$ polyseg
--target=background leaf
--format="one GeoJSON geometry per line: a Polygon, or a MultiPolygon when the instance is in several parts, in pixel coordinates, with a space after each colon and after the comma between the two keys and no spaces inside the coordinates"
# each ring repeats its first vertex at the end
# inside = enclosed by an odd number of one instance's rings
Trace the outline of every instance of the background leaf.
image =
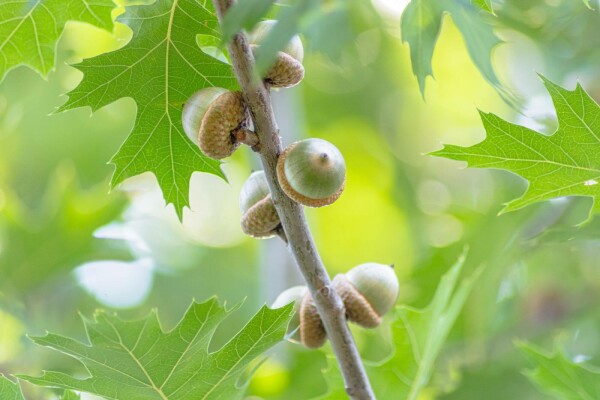
{"type": "Polygon", "coordinates": [[[283,339],[290,317],[291,305],[275,310],[263,307],[234,338],[217,351],[209,353],[208,348],[213,335],[219,325],[232,311],[218,305],[218,301],[214,298],[202,303],[193,303],[177,326],[167,333],[163,332],[155,311],[143,320],[126,322],[104,312],[97,312],[92,320],[84,319],[89,345],[55,334],[31,338],[35,343],[58,350],[79,360],[85,365],[91,376],[86,379],[79,379],[60,372],[45,372],[41,377],[23,376],[19,377],[40,386],[58,387],[86,392],[117,400],[154,399],[193,399],[240,398],[245,387],[245,382],[239,382],[250,363],[264,352],[283,339]]]}
{"type": "Polygon", "coordinates": [[[502,87],[491,62],[492,49],[502,41],[494,33],[492,27],[480,16],[476,8],[466,0],[412,0],[403,13],[401,21],[402,40],[408,44],[410,48],[413,72],[417,79],[422,95],[424,96],[426,80],[428,76],[433,76],[431,62],[433,54],[441,28],[443,16],[449,14],[462,35],[471,58],[485,79],[498,90],[501,96],[509,102],[513,101],[512,96],[508,90],[502,87]]]}
{"type": "Polygon", "coordinates": [[[519,347],[534,364],[536,369],[526,371],[527,376],[541,391],[550,395],[554,398],[562,400],[594,400],[600,398],[600,369],[588,365],[575,363],[567,358],[562,350],[556,348],[552,353],[548,353],[528,343],[520,343],[519,347]]]}
{"type": "Polygon", "coordinates": [[[559,126],[556,132],[549,137],[524,127],[507,122],[492,114],[480,113],[487,135],[486,139],[480,143],[470,147],[447,145],[441,150],[430,153],[433,155],[467,162],[470,167],[506,169],[520,175],[529,181],[530,185],[523,196],[507,204],[503,212],[512,211],[533,203],[563,196],[589,196],[595,199],[592,212],[599,212],[600,202],[595,200],[600,194],[600,156],[600,107],[579,85],[572,91],[564,89],[544,78],[544,83],[551,96],[557,113],[559,126]]]}
{"type": "Polygon", "coordinates": [[[44,76],[53,69],[55,62],[56,43],[62,32],[67,21],[71,20],[89,23],[107,30],[112,30],[113,24],[111,14],[114,4],[112,0],[97,0],[93,1],[85,0],[68,1],[60,0],[17,0],[13,1],[1,0],[0,8],[0,83],[9,70],[21,64],[27,65],[44,76]]]}
{"type": "Polygon", "coordinates": [[[5,375],[0,374],[0,398],[3,400],[24,400],[20,387],[18,383],[13,382],[4,376],[5,375]]]}
{"type": "Polygon", "coordinates": [[[77,107],[88,106],[95,110],[122,97],[132,97],[138,105],[138,115],[132,132],[112,160],[116,168],[112,181],[113,186],[130,177],[149,171],[155,173],[167,203],[173,203],[180,219],[184,208],[189,204],[189,180],[194,171],[208,172],[223,177],[218,162],[203,155],[197,146],[188,139],[181,126],[181,109],[188,97],[201,88],[214,86],[232,89],[237,85],[230,66],[204,53],[196,43],[196,34],[218,36],[218,24],[210,1],[200,3],[194,0],[175,0],[171,1],[157,1],[149,6],[130,6],[120,20],[132,28],[134,36],[130,43],[119,50],[86,60],[75,66],[84,73],[84,78],[78,87],[69,93],[69,99],[59,110],[65,110],[77,107]]]}

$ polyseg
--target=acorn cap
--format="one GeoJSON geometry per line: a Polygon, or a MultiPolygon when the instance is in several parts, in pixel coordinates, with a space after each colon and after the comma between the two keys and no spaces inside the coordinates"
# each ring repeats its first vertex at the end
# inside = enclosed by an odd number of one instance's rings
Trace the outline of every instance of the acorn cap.
{"type": "Polygon", "coordinates": [[[201,122],[207,110],[212,102],[218,97],[227,91],[226,89],[215,87],[209,87],[200,90],[191,95],[184,105],[182,112],[182,125],[187,136],[196,144],[198,144],[198,138],[201,122]]]}
{"type": "Polygon", "coordinates": [[[242,231],[248,235],[257,238],[267,238],[275,235],[275,230],[280,224],[280,220],[273,202],[269,195],[256,203],[245,212],[242,216],[241,223],[242,231]]]}
{"type": "Polygon", "coordinates": [[[304,296],[301,304],[300,313],[300,337],[302,344],[308,348],[317,348],[322,346],[326,342],[327,338],[325,329],[315,304],[309,292],[307,291],[304,296]]]}
{"type": "Polygon", "coordinates": [[[297,202],[312,207],[319,207],[329,205],[340,197],[344,189],[346,168],[344,159],[340,151],[332,144],[322,139],[312,138],[293,143],[284,150],[278,159],[277,170],[278,181],[286,194],[297,202]]]}
{"type": "Polygon", "coordinates": [[[341,298],[344,304],[346,312],[346,316],[348,320],[366,328],[373,328],[378,326],[381,322],[381,317],[373,308],[366,299],[349,281],[344,275],[336,275],[333,281],[333,285],[336,291],[341,298]]]}
{"type": "Polygon", "coordinates": [[[242,187],[240,193],[240,207],[243,214],[252,206],[270,194],[270,192],[264,171],[260,170],[252,173],[245,182],[242,187]]]}
{"type": "Polygon", "coordinates": [[[246,106],[242,96],[241,92],[225,92],[216,98],[210,105],[202,119],[198,137],[198,144],[203,153],[207,156],[216,159],[221,159],[229,156],[239,147],[240,143],[235,140],[232,134],[233,131],[239,128],[244,128],[248,122],[248,116],[246,106]]]}
{"type": "Polygon", "coordinates": [[[287,340],[297,343],[301,343],[299,325],[300,327],[300,309],[304,296],[308,291],[307,286],[294,286],[282,292],[272,304],[271,309],[280,308],[294,301],[293,315],[288,325],[287,334],[293,333],[287,340]]]}

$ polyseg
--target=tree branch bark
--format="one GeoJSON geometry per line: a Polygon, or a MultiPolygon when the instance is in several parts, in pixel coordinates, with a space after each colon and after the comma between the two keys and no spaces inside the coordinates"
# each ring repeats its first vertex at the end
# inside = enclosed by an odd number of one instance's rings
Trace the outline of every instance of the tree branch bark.
{"type": "MultiPolygon", "coordinates": [[[[277,210],[288,241],[288,247],[305,280],[319,312],[332,347],[344,378],[346,390],[351,399],[362,400],[370,400],[375,398],[354,341],[346,322],[344,306],[342,301],[334,289],[313,241],[302,206],[287,197],[278,184],[276,173],[276,166],[279,155],[282,151],[281,139],[271,104],[269,91],[255,74],[254,58],[245,35],[238,32],[228,46],[229,54],[244,97],[250,109],[255,129],[260,141],[260,149],[259,153],[275,206],[277,210]]],[[[213,0],[220,22],[234,0],[213,0]]]]}

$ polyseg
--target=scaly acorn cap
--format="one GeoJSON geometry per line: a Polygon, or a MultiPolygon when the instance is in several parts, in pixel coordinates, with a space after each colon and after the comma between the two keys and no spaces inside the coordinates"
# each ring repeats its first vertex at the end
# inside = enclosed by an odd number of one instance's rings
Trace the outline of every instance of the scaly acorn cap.
{"type": "Polygon", "coordinates": [[[234,131],[245,128],[249,121],[248,117],[247,108],[242,96],[241,92],[231,92],[227,91],[216,98],[211,103],[202,119],[198,135],[197,142],[200,148],[205,155],[214,159],[221,159],[230,156],[239,147],[240,143],[235,138],[234,131]]]}
{"type": "Polygon", "coordinates": [[[333,282],[334,286],[344,303],[348,320],[366,328],[372,328],[378,326],[381,322],[381,317],[389,311],[395,304],[397,300],[399,289],[398,281],[392,267],[383,264],[373,263],[365,263],[354,268],[344,275],[337,275],[333,282]]]}
{"type": "Polygon", "coordinates": [[[198,136],[202,120],[212,102],[221,95],[227,92],[227,89],[216,87],[209,87],[200,90],[191,95],[184,105],[182,112],[182,125],[187,136],[196,144],[198,144],[198,136]]]}
{"type": "Polygon", "coordinates": [[[300,338],[302,343],[305,347],[313,349],[321,347],[326,342],[327,338],[326,332],[322,321],[315,304],[309,292],[307,290],[303,298],[300,309],[300,338]]]}
{"type": "Polygon", "coordinates": [[[280,224],[280,220],[271,198],[264,171],[256,171],[250,175],[242,187],[240,194],[240,206],[242,213],[241,226],[244,233],[255,238],[268,238],[275,234],[275,230],[280,224]]]}
{"type": "Polygon", "coordinates": [[[344,159],[340,151],[332,144],[322,139],[312,138],[293,143],[284,150],[278,159],[277,168],[278,181],[284,192],[291,198],[297,202],[310,207],[319,207],[329,205],[338,199],[344,191],[346,167],[344,159]]]}
{"type": "MultiPolygon", "coordinates": [[[[279,52],[276,59],[264,78],[272,87],[286,88],[294,86],[301,82],[304,76],[304,69],[302,62],[304,53],[302,43],[298,35],[295,35],[283,50],[279,52]]],[[[249,36],[252,52],[256,56],[258,49],[273,27],[277,22],[273,20],[266,20],[258,23],[249,36]]]]}
{"type": "Polygon", "coordinates": [[[299,325],[300,327],[300,310],[303,298],[308,291],[307,286],[294,286],[280,293],[270,308],[280,308],[294,301],[294,305],[292,317],[288,325],[287,334],[291,334],[287,339],[292,342],[297,343],[301,343],[300,332],[299,325]]]}

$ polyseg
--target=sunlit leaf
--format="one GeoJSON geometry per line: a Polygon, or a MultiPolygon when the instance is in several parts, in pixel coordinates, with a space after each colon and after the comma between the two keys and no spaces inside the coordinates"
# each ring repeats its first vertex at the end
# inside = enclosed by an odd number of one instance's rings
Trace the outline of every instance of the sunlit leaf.
{"type": "Polygon", "coordinates": [[[487,135],[485,140],[471,147],[447,145],[441,150],[430,153],[433,155],[467,162],[470,167],[504,169],[520,175],[529,181],[529,187],[523,196],[508,203],[502,212],[512,211],[537,202],[564,196],[588,196],[594,198],[593,213],[600,211],[600,201],[596,201],[600,191],[600,107],[579,85],[571,92],[543,78],[544,83],[552,98],[557,113],[559,127],[555,133],[548,136],[524,127],[510,123],[491,113],[480,113],[487,135]]]}
{"type": "Polygon", "coordinates": [[[99,395],[107,399],[122,400],[152,399],[167,400],[234,399],[241,398],[246,384],[244,375],[252,361],[283,339],[291,314],[292,305],[273,310],[263,306],[240,332],[219,350],[211,353],[207,351],[214,332],[225,318],[235,310],[227,310],[214,298],[202,303],[193,303],[179,323],[170,332],[163,332],[155,310],[143,320],[126,322],[111,314],[100,311],[95,314],[93,320],[84,319],[89,345],[52,333],[31,339],[37,344],[55,349],[81,361],[91,375],[83,380],[61,372],[47,371],[40,377],[24,376],[20,378],[41,386],[65,388],[99,395]]]}
{"type": "Polygon", "coordinates": [[[147,171],[155,173],[167,203],[173,203],[178,214],[182,216],[183,208],[189,204],[189,180],[194,171],[208,172],[223,177],[218,162],[203,155],[197,146],[188,139],[183,130],[181,120],[182,106],[190,95],[201,88],[215,86],[231,89],[237,86],[230,66],[203,52],[196,43],[196,34],[219,36],[218,24],[211,1],[200,2],[193,0],[157,1],[150,6],[130,6],[120,20],[130,26],[133,31],[133,40],[122,49],[85,60],[75,67],[84,73],[83,82],[69,94],[69,99],[60,110],[88,106],[95,110],[123,97],[132,97],[138,105],[138,115],[132,132],[111,161],[117,167],[111,184],[116,185],[128,178],[147,171]]]}
{"type": "Polygon", "coordinates": [[[10,69],[22,64],[29,66],[43,75],[47,74],[54,68],[55,60],[56,44],[64,29],[66,22],[70,20],[86,22],[107,30],[112,30],[113,25],[111,12],[115,5],[112,0],[43,0],[0,0],[0,82],[10,69]]]}
{"type": "Polygon", "coordinates": [[[479,14],[476,8],[466,0],[412,0],[406,8],[402,16],[401,23],[402,40],[408,44],[410,48],[413,72],[417,79],[422,95],[424,95],[426,80],[428,76],[434,76],[431,63],[433,54],[441,28],[443,16],[448,13],[464,38],[467,49],[471,58],[485,79],[496,88],[503,97],[510,101],[513,97],[502,86],[495,72],[491,61],[492,49],[502,41],[494,33],[492,26],[485,22],[479,14]]]}
{"type": "Polygon", "coordinates": [[[526,372],[526,376],[537,386],[540,391],[560,400],[595,400],[600,398],[600,369],[592,366],[574,362],[568,359],[562,350],[556,348],[551,354],[528,343],[522,343],[518,346],[534,364],[535,368],[526,372]]]}

